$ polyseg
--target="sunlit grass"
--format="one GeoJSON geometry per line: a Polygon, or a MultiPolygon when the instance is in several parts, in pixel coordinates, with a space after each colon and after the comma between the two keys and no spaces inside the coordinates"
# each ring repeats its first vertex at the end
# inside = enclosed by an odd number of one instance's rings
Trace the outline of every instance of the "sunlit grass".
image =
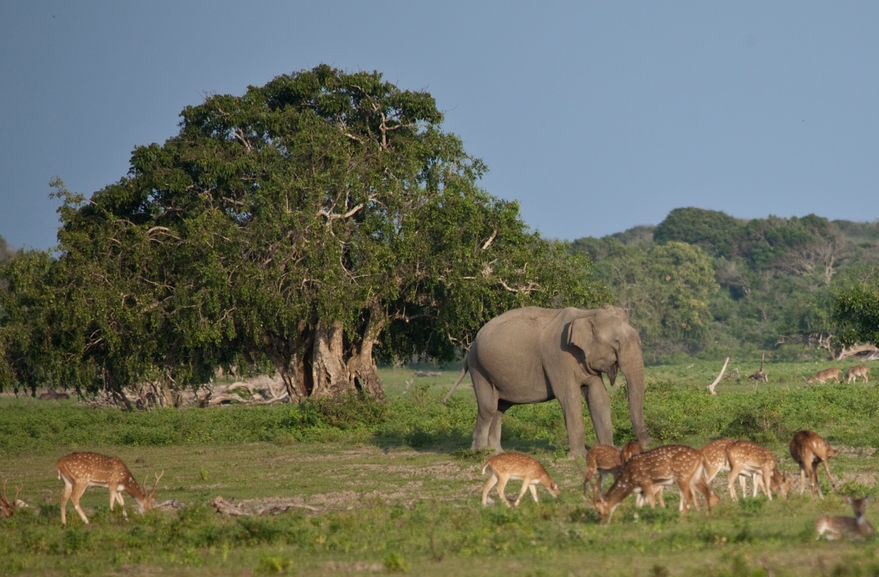
{"type": "MultiPolygon", "coordinates": [[[[564,492],[556,500],[541,490],[539,505],[526,498],[520,508],[480,507],[484,455],[468,451],[476,409],[468,378],[447,404],[441,402],[458,373],[454,368],[437,375],[417,376],[408,368],[383,372],[389,400],[385,407],[370,407],[353,398],[341,403],[153,411],[137,413],[5,397],[0,400],[0,480],[7,482],[10,498],[19,486],[30,507],[0,522],[0,575],[117,575],[123,573],[177,575],[283,574],[314,575],[406,573],[422,575],[870,575],[879,572],[876,538],[860,543],[815,541],[811,523],[822,514],[848,514],[849,509],[821,474],[827,497],[823,502],[795,493],[790,499],[730,501],[722,475],[713,483],[722,500],[709,518],[703,511],[678,515],[676,490],[666,491],[669,509],[636,509],[631,498],[620,505],[611,524],[603,525],[582,493],[581,463],[567,456],[567,439],[557,402],[512,408],[506,415],[503,440],[506,448],[527,451],[541,460],[564,492]],[[139,517],[128,497],[129,521],[109,509],[106,489],[90,488],[82,501],[93,523],[86,528],[70,510],[68,528],[60,527],[60,486],[52,466],[56,458],[80,448],[121,456],[140,481],[164,470],[158,498],[178,504],[139,517]],[[284,511],[276,515],[233,517],[219,514],[212,504],[219,497],[252,513],[260,505],[275,504],[284,511]]],[[[711,397],[705,389],[720,369],[707,362],[691,366],[648,367],[647,421],[655,443],[682,442],[696,446],[724,434],[758,439],[774,450],[784,471],[797,473],[786,447],[790,432],[813,427],[843,451],[830,461],[843,493],[877,492],[877,389],[871,384],[806,387],[794,378],[812,367],[767,365],[770,383],[726,380],[711,397]]],[[[617,440],[631,436],[623,386],[612,389],[617,440]]]]}

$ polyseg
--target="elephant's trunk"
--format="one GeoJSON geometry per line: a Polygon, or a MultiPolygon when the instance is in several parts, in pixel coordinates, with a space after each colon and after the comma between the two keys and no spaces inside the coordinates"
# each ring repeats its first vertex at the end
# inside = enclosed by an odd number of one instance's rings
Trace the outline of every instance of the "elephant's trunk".
{"type": "Polygon", "coordinates": [[[626,346],[620,351],[619,360],[620,369],[626,378],[627,384],[629,411],[634,434],[644,450],[649,446],[650,439],[644,421],[643,411],[645,391],[644,364],[639,339],[636,338],[632,343],[626,346]]]}

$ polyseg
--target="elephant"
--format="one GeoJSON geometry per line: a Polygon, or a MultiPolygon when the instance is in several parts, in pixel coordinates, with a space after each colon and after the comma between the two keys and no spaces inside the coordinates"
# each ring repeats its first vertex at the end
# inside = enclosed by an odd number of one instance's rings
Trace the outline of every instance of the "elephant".
{"type": "Polygon", "coordinates": [[[611,385],[615,383],[618,370],[622,371],[627,381],[629,411],[634,433],[645,450],[650,440],[643,420],[643,405],[645,389],[643,358],[639,334],[628,322],[627,314],[620,308],[608,306],[590,310],[575,308],[551,309],[531,306],[509,310],[487,322],[478,332],[466,356],[461,373],[446,398],[450,396],[466,374],[470,372],[478,408],[477,418],[472,445],[473,450],[492,449],[501,453],[501,428],[503,413],[513,405],[543,402],[556,398],[561,405],[568,436],[570,454],[575,457],[586,455],[583,414],[580,397],[585,397],[599,444],[613,445],[610,397],[601,375],[606,374],[611,385]]]}

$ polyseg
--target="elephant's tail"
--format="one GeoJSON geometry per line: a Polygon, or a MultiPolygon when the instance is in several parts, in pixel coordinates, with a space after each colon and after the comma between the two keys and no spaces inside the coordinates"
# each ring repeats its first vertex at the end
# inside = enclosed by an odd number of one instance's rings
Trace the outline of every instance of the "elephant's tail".
{"type": "Polygon", "coordinates": [[[447,401],[455,391],[458,386],[461,382],[465,376],[469,369],[468,362],[468,357],[465,357],[462,368],[461,372],[450,390],[443,399],[443,403],[447,402],[447,401]]]}

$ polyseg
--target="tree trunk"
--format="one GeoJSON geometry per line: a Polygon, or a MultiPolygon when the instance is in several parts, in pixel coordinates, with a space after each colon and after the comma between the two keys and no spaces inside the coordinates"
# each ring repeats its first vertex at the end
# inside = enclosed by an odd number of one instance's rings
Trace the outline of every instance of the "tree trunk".
{"type": "Polygon", "coordinates": [[[344,330],[341,321],[333,321],[329,324],[319,321],[315,330],[312,354],[312,374],[314,385],[311,396],[316,398],[321,397],[336,397],[355,390],[352,380],[349,375],[348,368],[344,358],[344,330]]]}
{"type": "Polygon", "coordinates": [[[288,364],[277,367],[291,402],[300,402],[308,396],[308,391],[306,387],[306,376],[305,363],[301,356],[297,354],[291,360],[288,364]]]}
{"type": "Polygon", "coordinates": [[[359,350],[354,353],[348,363],[349,371],[356,389],[362,391],[377,400],[384,400],[385,396],[379,376],[373,355],[373,349],[388,319],[377,304],[372,304],[359,350]]]}

